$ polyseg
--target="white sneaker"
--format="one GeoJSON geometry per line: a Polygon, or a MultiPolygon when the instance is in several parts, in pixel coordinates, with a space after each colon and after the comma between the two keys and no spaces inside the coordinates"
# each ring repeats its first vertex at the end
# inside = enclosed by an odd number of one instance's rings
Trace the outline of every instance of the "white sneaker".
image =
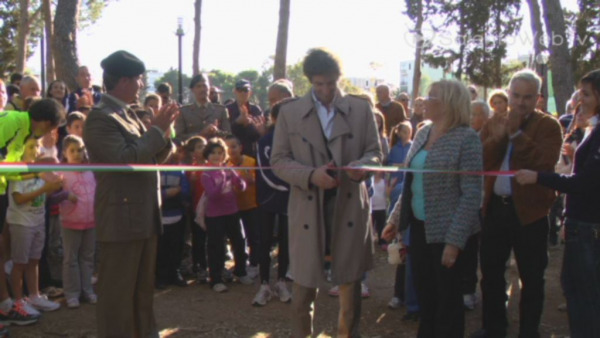
{"type": "Polygon", "coordinates": [[[259,268],[258,266],[248,265],[246,269],[247,275],[249,277],[253,279],[257,277],[259,274],[259,268]]]}
{"type": "Polygon", "coordinates": [[[208,278],[208,274],[206,270],[207,269],[200,269],[197,273],[197,282],[200,283],[206,283],[208,278]]]}
{"type": "Polygon", "coordinates": [[[397,297],[393,297],[388,303],[388,307],[392,309],[397,309],[401,307],[402,305],[402,301],[397,297]]]}
{"type": "Polygon", "coordinates": [[[291,294],[288,290],[285,281],[281,280],[275,284],[274,289],[274,293],[278,296],[280,301],[286,303],[290,301],[291,299],[291,294]]]}
{"type": "Polygon", "coordinates": [[[334,297],[338,297],[339,295],[339,286],[334,286],[328,291],[328,295],[334,297]]]}
{"type": "Polygon", "coordinates": [[[248,276],[249,275],[240,276],[236,276],[234,275],[237,280],[242,284],[247,285],[251,285],[254,283],[253,279],[248,276]]]}
{"type": "Polygon", "coordinates": [[[259,289],[259,290],[253,300],[252,305],[257,306],[262,306],[266,305],[268,301],[272,298],[272,292],[270,286],[267,284],[262,284],[259,289]]]}
{"type": "Polygon", "coordinates": [[[228,289],[226,285],[222,283],[218,283],[214,285],[213,285],[212,289],[216,292],[218,293],[222,293],[227,291],[228,289]]]}
{"type": "Polygon", "coordinates": [[[92,294],[86,294],[85,293],[84,298],[88,303],[93,304],[97,304],[98,300],[98,298],[96,294],[94,293],[90,293],[92,294]]]}
{"type": "Polygon", "coordinates": [[[9,297],[4,300],[5,301],[0,302],[0,311],[7,313],[12,309],[13,305],[13,300],[9,297]]]}
{"type": "Polygon", "coordinates": [[[26,298],[22,298],[24,299],[17,300],[15,303],[23,309],[29,314],[35,316],[40,316],[41,314],[37,309],[30,304],[26,298]]]}
{"type": "Polygon", "coordinates": [[[9,260],[5,262],[4,266],[5,274],[8,276],[10,276],[13,268],[13,261],[11,260],[9,260]]]}
{"type": "Polygon", "coordinates": [[[68,308],[73,309],[78,308],[80,307],[80,303],[78,299],[76,298],[70,298],[66,300],[67,306],[68,308]]]}
{"type": "Polygon", "coordinates": [[[476,306],[477,302],[477,296],[474,294],[467,294],[463,295],[463,301],[465,309],[470,310],[474,310],[476,306]]]}
{"type": "Polygon", "coordinates": [[[366,284],[365,283],[361,283],[361,294],[362,298],[366,298],[370,297],[370,291],[366,284]]]}
{"type": "Polygon", "coordinates": [[[34,307],[38,310],[43,311],[54,311],[59,309],[60,308],[60,304],[49,300],[48,299],[45,295],[38,295],[40,296],[35,296],[28,298],[28,303],[34,307]]]}

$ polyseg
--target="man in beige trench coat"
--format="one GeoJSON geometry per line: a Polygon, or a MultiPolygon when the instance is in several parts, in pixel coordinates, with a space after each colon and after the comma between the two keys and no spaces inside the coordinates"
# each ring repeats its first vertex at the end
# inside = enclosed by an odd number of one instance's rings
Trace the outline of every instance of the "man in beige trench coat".
{"type": "Polygon", "coordinates": [[[324,281],[324,259],[326,252],[332,256],[332,282],[340,288],[340,308],[337,337],[357,337],[361,306],[360,283],[364,273],[372,267],[373,244],[371,239],[369,198],[364,180],[368,176],[362,171],[340,171],[332,168],[359,165],[380,165],[382,156],[381,149],[371,106],[366,100],[341,93],[336,87],[341,73],[338,58],[325,49],[311,49],[304,60],[304,72],[313,87],[306,96],[282,105],[275,130],[272,161],[276,174],[291,185],[288,209],[289,225],[290,270],[294,280],[292,302],[292,337],[304,337],[312,335],[312,308],[318,286],[324,281]]]}

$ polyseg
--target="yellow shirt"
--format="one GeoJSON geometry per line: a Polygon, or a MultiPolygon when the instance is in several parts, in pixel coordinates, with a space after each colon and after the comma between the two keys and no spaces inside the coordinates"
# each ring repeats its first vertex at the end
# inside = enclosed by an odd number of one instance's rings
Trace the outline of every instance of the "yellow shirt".
{"type": "MultiPolygon", "coordinates": [[[[256,196],[256,170],[236,170],[237,173],[243,178],[247,185],[246,190],[240,192],[236,192],[238,207],[240,211],[244,211],[252,209],[258,207],[256,196]]],[[[233,167],[237,166],[244,167],[256,167],[256,160],[253,158],[242,154],[242,163],[237,165],[229,161],[228,166],[233,167]]]]}

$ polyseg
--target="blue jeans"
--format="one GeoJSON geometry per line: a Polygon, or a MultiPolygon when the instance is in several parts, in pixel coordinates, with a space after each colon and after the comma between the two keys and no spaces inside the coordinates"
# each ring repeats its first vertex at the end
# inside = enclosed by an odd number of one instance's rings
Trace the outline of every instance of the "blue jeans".
{"type": "Polygon", "coordinates": [[[561,279],[563,288],[567,303],[570,330],[572,338],[587,337],[600,337],[600,224],[587,223],[568,218],[565,222],[565,234],[566,240],[561,279]]]}

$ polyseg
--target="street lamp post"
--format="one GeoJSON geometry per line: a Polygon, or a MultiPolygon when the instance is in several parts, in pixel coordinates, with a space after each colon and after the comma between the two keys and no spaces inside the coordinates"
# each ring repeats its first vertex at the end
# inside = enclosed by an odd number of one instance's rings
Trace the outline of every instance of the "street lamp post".
{"type": "Polygon", "coordinates": [[[547,104],[549,97],[548,98],[547,69],[547,64],[549,60],[549,53],[546,51],[541,51],[535,58],[536,64],[539,65],[542,79],[542,83],[541,94],[543,95],[544,103],[544,111],[547,111],[547,104]]]}
{"type": "Polygon", "coordinates": [[[182,73],[182,37],[184,36],[184,32],[182,26],[183,22],[183,18],[179,16],[178,21],[178,27],[176,33],[177,38],[178,36],[178,100],[179,104],[183,104],[183,96],[182,73]]]}

